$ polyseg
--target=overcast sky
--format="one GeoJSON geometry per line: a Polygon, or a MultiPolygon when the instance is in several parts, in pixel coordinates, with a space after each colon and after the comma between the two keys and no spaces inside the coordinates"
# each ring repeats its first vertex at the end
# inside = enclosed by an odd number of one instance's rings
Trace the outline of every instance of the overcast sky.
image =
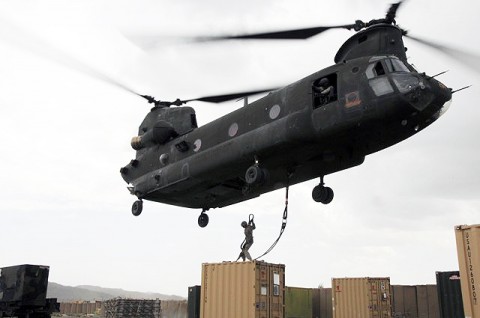
{"type": "MultiPolygon", "coordinates": [[[[263,253],[277,237],[283,212],[284,189],[241,204],[209,211],[210,224],[201,230],[196,223],[200,211],[145,201],[142,216],[136,218],[129,212],[134,201],[118,171],[136,155],[129,142],[150,107],[144,100],[118,87],[84,74],[99,75],[83,65],[89,65],[135,91],[165,100],[183,99],[288,84],[332,64],[337,49],[352,33],[346,30],[332,30],[307,41],[189,44],[173,41],[181,36],[246,32],[353,23],[357,19],[367,20],[383,17],[390,4],[387,0],[346,0],[327,3],[319,0],[209,1],[88,0],[52,1],[0,0],[0,203],[0,267],[27,263],[50,265],[50,281],[72,286],[84,284],[187,296],[187,287],[201,283],[201,263],[236,260],[243,237],[240,222],[254,212],[257,228],[251,254],[255,257],[263,253]],[[144,51],[127,39],[124,34],[163,35],[161,44],[153,51],[144,51]]],[[[435,271],[458,270],[454,233],[454,225],[480,223],[480,124],[480,84],[478,66],[463,58],[463,63],[407,39],[409,62],[430,76],[449,69],[439,80],[454,89],[473,84],[470,89],[455,94],[450,110],[434,124],[409,140],[367,157],[364,164],[326,177],[326,183],[335,190],[335,199],[327,206],[311,201],[311,191],[318,179],[291,187],[288,224],[284,236],[264,261],[286,264],[286,285],[301,287],[330,286],[332,277],[389,276],[392,284],[426,284],[435,282],[435,271]]],[[[400,8],[396,21],[414,35],[480,54],[478,13],[480,9],[479,1],[409,0],[400,8]]],[[[193,102],[200,126],[243,105],[240,101],[212,105],[193,102]]]]}

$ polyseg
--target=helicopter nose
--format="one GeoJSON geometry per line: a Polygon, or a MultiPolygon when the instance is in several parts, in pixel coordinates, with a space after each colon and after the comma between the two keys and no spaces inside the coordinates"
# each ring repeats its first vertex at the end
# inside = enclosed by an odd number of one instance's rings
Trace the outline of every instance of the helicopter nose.
{"type": "Polygon", "coordinates": [[[433,115],[433,119],[435,120],[439,118],[445,114],[451,106],[452,100],[451,96],[450,95],[450,99],[446,100],[443,105],[444,106],[441,106],[440,110],[433,115]]]}
{"type": "Polygon", "coordinates": [[[439,108],[437,112],[435,114],[439,116],[437,118],[444,114],[449,108],[451,104],[452,98],[452,90],[439,81],[433,79],[432,83],[431,83],[433,88],[433,92],[436,97],[434,103],[439,106],[436,106],[439,108]]]}

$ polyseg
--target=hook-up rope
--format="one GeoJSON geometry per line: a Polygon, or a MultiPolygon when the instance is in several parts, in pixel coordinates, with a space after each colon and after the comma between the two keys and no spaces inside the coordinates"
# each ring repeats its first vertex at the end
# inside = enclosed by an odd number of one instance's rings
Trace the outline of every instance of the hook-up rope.
{"type": "Polygon", "coordinates": [[[253,260],[257,260],[272,251],[279,241],[281,237],[282,236],[287,224],[288,210],[288,196],[289,186],[287,183],[286,189],[285,204],[285,208],[283,214],[282,222],[280,232],[278,237],[277,238],[269,248],[261,255],[253,260]]]}

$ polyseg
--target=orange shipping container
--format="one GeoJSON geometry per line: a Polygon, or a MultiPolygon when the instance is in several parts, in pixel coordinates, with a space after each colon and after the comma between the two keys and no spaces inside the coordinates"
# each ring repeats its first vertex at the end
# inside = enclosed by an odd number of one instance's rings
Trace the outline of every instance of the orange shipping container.
{"type": "Polygon", "coordinates": [[[332,291],[333,313],[333,318],[377,318],[392,317],[391,311],[390,282],[390,278],[332,278],[332,291]]]}
{"type": "Polygon", "coordinates": [[[459,264],[462,296],[464,308],[465,317],[472,318],[480,318],[480,243],[480,224],[467,226],[465,225],[455,227],[455,231],[459,264]]]}
{"type": "Polygon", "coordinates": [[[207,263],[202,265],[202,276],[201,291],[200,314],[201,318],[284,318],[285,265],[254,261],[252,262],[239,262],[207,263]]]}

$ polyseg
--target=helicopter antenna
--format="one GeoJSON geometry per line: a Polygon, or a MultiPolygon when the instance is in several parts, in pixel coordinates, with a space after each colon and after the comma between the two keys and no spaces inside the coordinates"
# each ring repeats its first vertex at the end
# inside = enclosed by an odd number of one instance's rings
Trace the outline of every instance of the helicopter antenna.
{"type": "Polygon", "coordinates": [[[457,92],[461,91],[468,88],[472,86],[473,85],[469,85],[467,86],[466,86],[462,88],[455,90],[451,92],[453,94],[457,92]]]}
{"type": "Polygon", "coordinates": [[[442,75],[448,72],[450,70],[445,70],[447,71],[444,71],[430,77],[431,78],[429,79],[434,78],[438,76],[442,75]]]}
{"type": "Polygon", "coordinates": [[[436,77],[444,74],[448,72],[448,70],[444,71],[432,76],[426,76],[427,80],[430,80],[436,77]]]}

